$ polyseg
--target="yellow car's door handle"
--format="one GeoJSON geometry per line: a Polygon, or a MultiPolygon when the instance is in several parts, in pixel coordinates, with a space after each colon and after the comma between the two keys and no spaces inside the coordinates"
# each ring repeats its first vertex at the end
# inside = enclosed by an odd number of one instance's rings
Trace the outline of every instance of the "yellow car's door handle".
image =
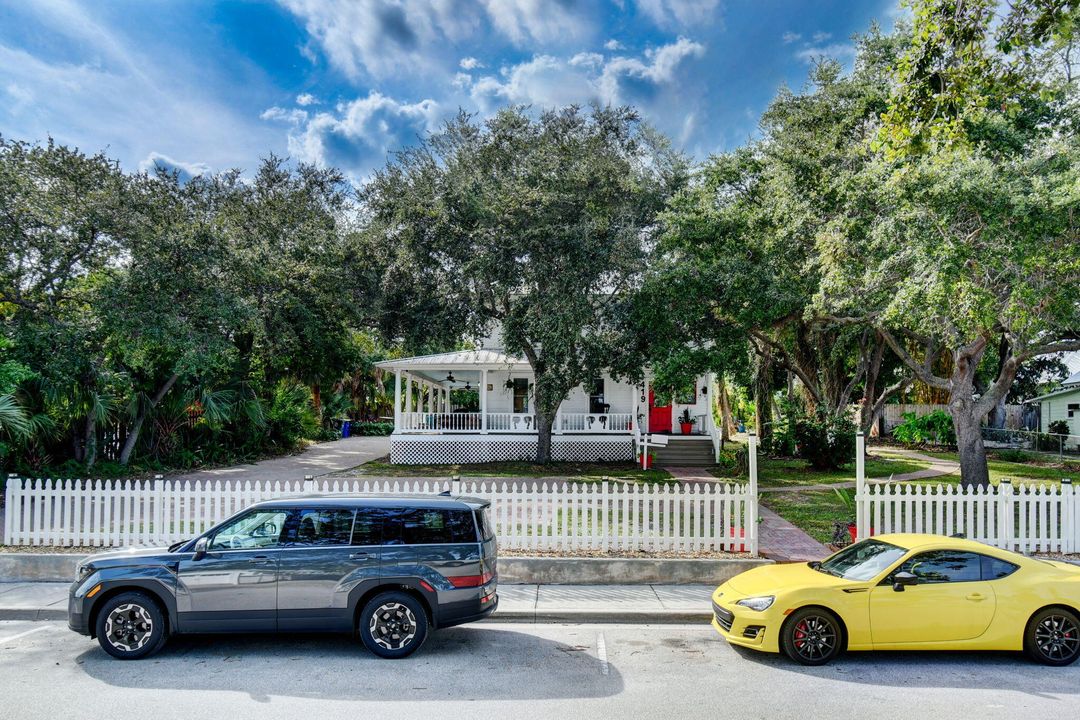
{"type": "Polygon", "coordinates": [[[966,596],[967,600],[978,602],[986,599],[986,595],[975,593],[974,594],[970,594],[966,596]]]}

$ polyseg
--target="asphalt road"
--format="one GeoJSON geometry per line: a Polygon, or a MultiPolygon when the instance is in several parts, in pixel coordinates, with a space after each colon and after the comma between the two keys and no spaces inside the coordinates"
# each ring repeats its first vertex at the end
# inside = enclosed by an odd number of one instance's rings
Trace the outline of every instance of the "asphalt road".
{"type": "Polygon", "coordinates": [[[436,632],[415,657],[395,662],[377,660],[348,638],[256,636],[176,639],[153,659],[137,662],[112,661],[90,640],[69,632],[61,622],[0,621],[0,717],[12,720],[27,718],[271,719],[310,720],[317,718],[437,719],[508,718],[754,718],[1073,718],[1080,714],[1080,665],[1062,669],[1043,668],[1011,654],[850,654],[828,667],[806,669],[779,658],[730,649],[708,626],[556,625],[478,624],[436,632]]]}

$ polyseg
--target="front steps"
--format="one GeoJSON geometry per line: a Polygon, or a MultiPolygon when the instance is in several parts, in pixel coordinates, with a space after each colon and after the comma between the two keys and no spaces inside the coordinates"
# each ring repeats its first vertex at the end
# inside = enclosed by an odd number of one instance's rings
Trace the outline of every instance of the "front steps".
{"type": "Polygon", "coordinates": [[[712,441],[708,436],[687,436],[671,435],[667,446],[650,446],[649,451],[655,455],[654,465],[658,467],[671,466],[683,466],[687,467],[710,466],[715,464],[712,441]]]}

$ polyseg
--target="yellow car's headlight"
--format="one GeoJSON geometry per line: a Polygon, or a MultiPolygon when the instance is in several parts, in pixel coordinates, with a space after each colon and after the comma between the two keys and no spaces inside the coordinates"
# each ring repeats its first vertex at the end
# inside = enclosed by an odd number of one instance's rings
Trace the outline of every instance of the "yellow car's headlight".
{"type": "Polygon", "coordinates": [[[760,596],[741,599],[735,603],[737,605],[761,612],[769,608],[775,600],[775,596],[760,596]]]}

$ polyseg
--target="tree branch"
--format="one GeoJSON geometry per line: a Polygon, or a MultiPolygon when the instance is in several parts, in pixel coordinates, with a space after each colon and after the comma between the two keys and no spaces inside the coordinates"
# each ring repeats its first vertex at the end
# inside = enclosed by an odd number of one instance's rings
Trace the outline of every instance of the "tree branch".
{"type": "Polygon", "coordinates": [[[889,346],[897,355],[915,374],[918,379],[932,387],[940,389],[949,390],[951,385],[947,379],[937,376],[931,372],[930,367],[932,363],[931,348],[933,343],[927,343],[927,350],[925,354],[923,363],[917,362],[906,350],[891,332],[883,326],[876,327],[882,334],[889,346]]]}

